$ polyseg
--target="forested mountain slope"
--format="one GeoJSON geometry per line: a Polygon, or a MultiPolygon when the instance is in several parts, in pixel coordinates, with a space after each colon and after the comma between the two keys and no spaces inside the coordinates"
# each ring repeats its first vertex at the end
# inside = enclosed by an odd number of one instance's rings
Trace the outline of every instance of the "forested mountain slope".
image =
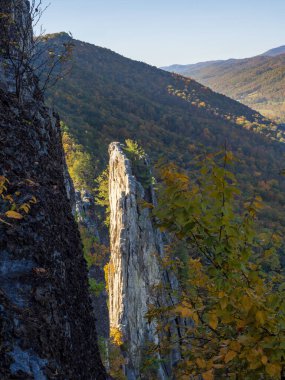
{"type": "Polygon", "coordinates": [[[285,53],[280,47],[269,51],[259,56],[246,59],[231,59],[224,61],[212,61],[189,65],[175,65],[164,68],[165,70],[178,73],[187,77],[191,77],[218,92],[226,95],[247,105],[263,114],[280,122],[285,123],[285,53]]]}
{"type": "MultiPolygon", "coordinates": [[[[125,58],[109,50],[74,40],[74,48],[73,67],[71,73],[49,92],[48,100],[60,113],[62,118],[69,127],[70,132],[96,159],[100,158],[99,171],[106,162],[107,144],[112,141],[122,141],[126,138],[137,139],[154,160],[163,157],[188,168],[194,155],[204,150],[211,151],[219,151],[227,142],[227,147],[235,152],[239,160],[236,167],[247,193],[257,191],[267,200],[271,201],[271,207],[264,211],[270,219],[283,220],[283,213],[279,213],[281,203],[285,203],[285,189],[283,181],[279,174],[284,157],[284,144],[277,141],[284,141],[284,133],[275,125],[253,110],[225,96],[216,93],[192,80],[157,69],[146,64],[125,58]],[[269,190],[275,188],[274,197],[269,190]]],[[[59,46],[68,38],[66,34],[49,36],[45,44],[59,46]]]]}

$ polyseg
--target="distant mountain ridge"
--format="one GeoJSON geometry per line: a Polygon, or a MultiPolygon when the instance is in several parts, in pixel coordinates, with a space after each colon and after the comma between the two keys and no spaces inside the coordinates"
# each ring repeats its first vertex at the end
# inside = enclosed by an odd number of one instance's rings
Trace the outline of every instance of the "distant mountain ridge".
{"type": "Polygon", "coordinates": [[[272,57],[277,56],[283,54],[285,54],[285,45],[282,45],[282,46],[275,48],[269,50],[262,54],[260,55],[264,56],[267,56],[272,57]]]}
{"type": "Polygon", "coordinates": [[[187,77],[190,77],[209,87],[215,91],[226,95],[249,106],[268,117],[276,120],[281,123],[285,123],[285,45],[271,50],[260,55],[251,58],[210,61],[187,65],[174,65],[163,68],[164,70],[177,73],[187,77]]]}

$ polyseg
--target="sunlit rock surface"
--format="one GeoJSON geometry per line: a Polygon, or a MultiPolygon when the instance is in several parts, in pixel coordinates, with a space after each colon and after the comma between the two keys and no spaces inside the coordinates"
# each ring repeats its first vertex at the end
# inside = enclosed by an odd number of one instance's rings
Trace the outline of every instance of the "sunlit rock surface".
{"type": "MultiPolygon", "coordinates": [[[[125,370],[128,380],[143,378],[140,372],[146,353],[148,343],[159,343],[155,322],[150,323],[146,317],[149,305],[157,303],[156,285],[165,281],[165,273],[160,267],[158,258],[163,256],[163,247],[162,236],[154,224],[149,209],[143,206],[142,202],[146,201],[155,204],[155,198],[152,185],[146,189],[133,177],[132,165],[119,143],[112,143],[109,148],[110,159],[109,164],[110,171],[109,192],[111,212],[110,229],[111,258],[109,266],[109,309],[111,333],[120,333],[124,344],[124,354],[127,360],[125,370]]],[[[168,363],[159,365],[157,371],[157,379],[169,379],[170,357],[168,363]]],[[[146,158],[145,165],[149,166],[146,158]]]]}

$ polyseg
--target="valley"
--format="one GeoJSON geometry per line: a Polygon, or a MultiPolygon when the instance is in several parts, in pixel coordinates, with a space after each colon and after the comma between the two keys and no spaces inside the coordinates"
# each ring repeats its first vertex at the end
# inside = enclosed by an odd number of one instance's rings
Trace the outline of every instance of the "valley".
{"type": "Polygon", "coordinates": [[[231,59],[223,61],[212,61],[188,65],[175,65],[162,68],[168,71],[177,73],[194,79],[215,91],[226,95],[254,109],[279,123],[284,123],[285,119],[285,106],[284,102],[285,92],[285,51],[284,46],[279,48],[273,49],[258,56],[244,59],[231,59]]]}

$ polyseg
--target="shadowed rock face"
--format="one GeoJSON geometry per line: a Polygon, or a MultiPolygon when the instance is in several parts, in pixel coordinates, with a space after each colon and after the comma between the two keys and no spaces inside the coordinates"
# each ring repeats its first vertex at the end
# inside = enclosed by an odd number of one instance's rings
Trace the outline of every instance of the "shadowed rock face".
{"type": "MultiPolygon", "coordinates": [[[[112,143],[109,148],[110,160],[109,164],[110,172],[109,193],[111,213],[110,220],[110,232],[111,258],[109,266],[109,310],[111,331],[120,332],[125,346],[124,353],[127,359],[125,370],[126,375],[129,380],[136,379],[148,379],[141,372],[141,368],[146,355],[147,343],[159,344],[159,338],[156,332],[156,323],[147,321],[146,314],[150,304],[156,305],[158,295],[153,288],[160,283],[166,283],[166,273],[160,267],[158,257],[163,256],[163,246],[162,235],[154,225],[148,208],[142,207],[142,201],[146,200],[155,205],[155,198],[153,188],[150,184],[146,190],[133,175],[132,164],[125,154],[120,143],[112,143]]],[[[165,379],[170,378],[171,363],[175,358],[174,352],[172,358],[168,357],[165,365],[158,365],[157,374],[157,379],[165,379]]],[[[170,300],[159,296],[160,302],[169,304],[170,300]]],[[[177,286],[173,278],[173,286],[177,286]]],[[[146,158],[145,164],[147,168],[148,163],[146,158]]]]}
{"type": "Polygon", "coordinates": [[[12,227],[0,223],[0,285],[1,333],[0,377],[5,379],[14,378],[23,372],[23,378],[31,378],[88,379],[105,378],[96,343],[95,319],[93,315],[88,294],[86,266],[83,257],[79,235],[71,211],[71,206],[67,197],[63,174],[64,165],[58,121],[43,105],[36,103],[19,107],[13,96],[0,92],[0,172],[10,180],[9,193],[21,195],[15,196],[17,203],[22,204],[33,196],[37,198],[37,204],[33,205],[29,214],[22,220],[12,222],[12,227]]]}
{"type": "Polygon", "coordinates": [[[0,9],[1,13],[0,26],[0,87],[6,91],[11,92],[15,92],[18,90],[21,100],[29,98],[31,99],[36,91],[38,93],[38,97],[42,97],[39,91],[37,91],[36,84],[37,80],[29,66],[28,62],[33,52],[33,34],[32,23],[30,15],[30,3],[26,0],[0,0],[0,9]]]}
{"type": "MultiPolygon", "coordinates": [[[[59,120],[42,102],[30,96],[19,101],[13,93],[13,87],[5,85],[5,80],[11,81],[1,71],[0,108],[0,175],[4,175],[9,181],[8,193],[12,195],[17,204],[22,204],[35,197],[37,203],[32,205],[30,212],[21,220],[10,220],[10,225],[0,223],[0,379],[33,379],[37,380],[54,379],[68,380],[79,379],[107,379],[98,351],[95,321],[88,293],[87,272],[78,231],[71,211],[72,186],[67,175],[61,142],[59,120]]],[[[7,205],[0,199],[0,213],[5,212],[7,205]]],[[[27,17],[27,2],[23,1],[23,17],[27,17]]],[[[0,1],[0,11],[4,2],[0,1]]]]}

